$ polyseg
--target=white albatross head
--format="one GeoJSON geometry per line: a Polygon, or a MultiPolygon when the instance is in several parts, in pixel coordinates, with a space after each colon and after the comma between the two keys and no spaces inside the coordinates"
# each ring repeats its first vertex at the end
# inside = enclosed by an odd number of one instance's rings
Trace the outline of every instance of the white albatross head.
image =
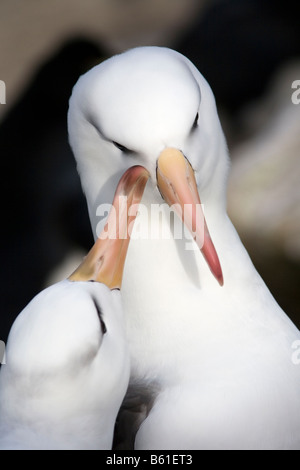
{"type": "Polygon", "coordinates": [[[96,209],[99,204],[107,201],[110,189],[123,171],[135,164],[143,165],[150,173],[150,182],[169,205],[177,204],[177,211],[195,239],[216,279],[222,286],[223,277],[219,259],[210,236],[200,204],[213,207],[214,212],[224,211],[226,200],[225,196],[228,162],[228,155],[224,137],[217,114],[214,97],[208,84],[199,72],[188,59],[173,50],[157,47],[140,47],[110,58],[92,69],[80,78],[75,86],[71,97],[68,118],[69,138],[76,160],[83,188],[87,198],[93,231],[96,227],[96,209]],[[186,205],[190,205],[190,211],[184,217],[183,210],[186,205]]]}
{"type": "Polygon", "coordinates": [[[0,448],[111,449],[116,416],[127,389],[130,371],[128,349],[124,327],[124,319],[120,293],[123,271],[129,240],[129,230],[137,212],[124,210],[122,195],[125,196],[128,207],[138,205],[148,178],[148,172],[142,167],[136,166],[126,172],[118,185],[106,228],[81,264],[69,278],[43,290],[24,308],[15,321],[10,332],[6,352],[6,364],[0,371],[0,448]],[[107,237],[109,224],[117,225],[114,239],[107,237]]]}

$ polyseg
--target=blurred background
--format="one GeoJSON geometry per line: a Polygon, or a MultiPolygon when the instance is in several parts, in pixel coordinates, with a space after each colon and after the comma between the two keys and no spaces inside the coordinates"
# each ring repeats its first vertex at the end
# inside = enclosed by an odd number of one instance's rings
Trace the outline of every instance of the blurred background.
{"type": "Polygon", "coordinates": [[[6,104],[0,104],[1,198],[1,287],[0,340],[5,341],[13,320],[34,295],[46,286],[68,275],[93,243],[85,202],[68,142],[66,124],[68,101],[72,88],[79,76],[95,64],[115,53],[140,45],[159,45],[174,48],[192,60],[209,82],[216,97],[220,117],[227,139],[232,161],[228,193],[228,207],[229,213],[255,265],[278,302],[300,328],[300,106],[292,103],[292,82],[300,79],[300,53],[299,2],[270,0],[56,0],[50,2],[31,0],[0,0],[0,79],[6,83],[6,104]]]}

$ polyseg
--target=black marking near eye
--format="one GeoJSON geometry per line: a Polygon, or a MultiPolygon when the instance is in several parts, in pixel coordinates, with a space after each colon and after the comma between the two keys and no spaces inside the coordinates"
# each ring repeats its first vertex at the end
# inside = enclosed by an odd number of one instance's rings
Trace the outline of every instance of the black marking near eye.
{"type": "Polygon", "coordinates": [[[124,153],[131,153],[133,152],[126,147],[121,144],[117,143],[119,142],[112,141],[113,144],[120,150],[124,153]]]}
{"type": "Polygon", "coordinates": [[[92,297],[93,302],[97,312],[99,318],[102,331],[102,332],[104,335],[107,331],[107,329],[105,324],[103,320],[103,316],[102,311],[100,307],[94,297],[92,297]]]}
{"type": "Polygon", "coordinates": [[[193,130],[197,128],[198,124],[199,113],[197,112],[194,122],[192,126],[191,130],[193,130]]]}
{"type": "Polygon", "coordinates": [[[132,154],[137,153],[132,150],[129,149],[125,146],[115,141],[110,140],[103,132],[100,128],[90,116],[88,120],[92,126],[93,126],[103,140],[109,141],[122,152],[126,154],[132,154]]]}

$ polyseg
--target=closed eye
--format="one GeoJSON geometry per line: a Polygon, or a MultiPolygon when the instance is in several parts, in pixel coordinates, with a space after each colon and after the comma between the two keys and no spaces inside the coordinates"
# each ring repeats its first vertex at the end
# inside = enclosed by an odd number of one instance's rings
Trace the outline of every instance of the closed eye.
{"type": "MultiPolygon", "coordinates": [[[[123,145],[115,141],[111,141],[115,147],[116,147],[121,151],[126,154],[135,153],[137,153],[129,149],[123,145]]],[[[96,125],[92,118],[88,118],[90,119],[88,120],[90,123],[96,130],[101,137],[102,139],[109,140],[104,134],[101,130],[98,125],[96,125]]]]}
{"type": "Polygon", "coordinates": [[[113,144],[120,150],[124,153],[133,153],[133,151],[132,151],[126,147],[121,144],[117,143],[119,142],[112,141],[113,144]]]}
{"type": "Polygon", "coordinates": [[[198,125],[199,113],[197,112],[194,122],[192,126],[191,131],[192,131],[197,128],[198,125]]]}
{"type": "Polygon", "coordinates": [[[92,298],[93,302],[97,312],[100,322],[102,332],[104,335],[107,331],[107,329],[104,321],[103,318],[102,310],[101,309],[94,297],[92,298]]]}

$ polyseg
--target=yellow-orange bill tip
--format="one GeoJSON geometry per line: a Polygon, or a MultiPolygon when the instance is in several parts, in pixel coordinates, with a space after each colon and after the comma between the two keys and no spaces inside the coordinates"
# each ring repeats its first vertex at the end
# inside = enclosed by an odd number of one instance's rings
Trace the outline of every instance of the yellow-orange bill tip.
{"type": "Polygon", "coordinates": [[[107,285],[110,289],[119,288],[121,287],[124,266],[130,239],[130,230],[137,214],[137,208],[142,198],[143,194],[149,175],[148,171],[143,166],[133,166],[126,171],[121,178],[116,189],[115,194],[110,213],[103,231],[81,264],[72,274],[68,279],[72,281],[84,281],[93,280],[107,285]]]}

